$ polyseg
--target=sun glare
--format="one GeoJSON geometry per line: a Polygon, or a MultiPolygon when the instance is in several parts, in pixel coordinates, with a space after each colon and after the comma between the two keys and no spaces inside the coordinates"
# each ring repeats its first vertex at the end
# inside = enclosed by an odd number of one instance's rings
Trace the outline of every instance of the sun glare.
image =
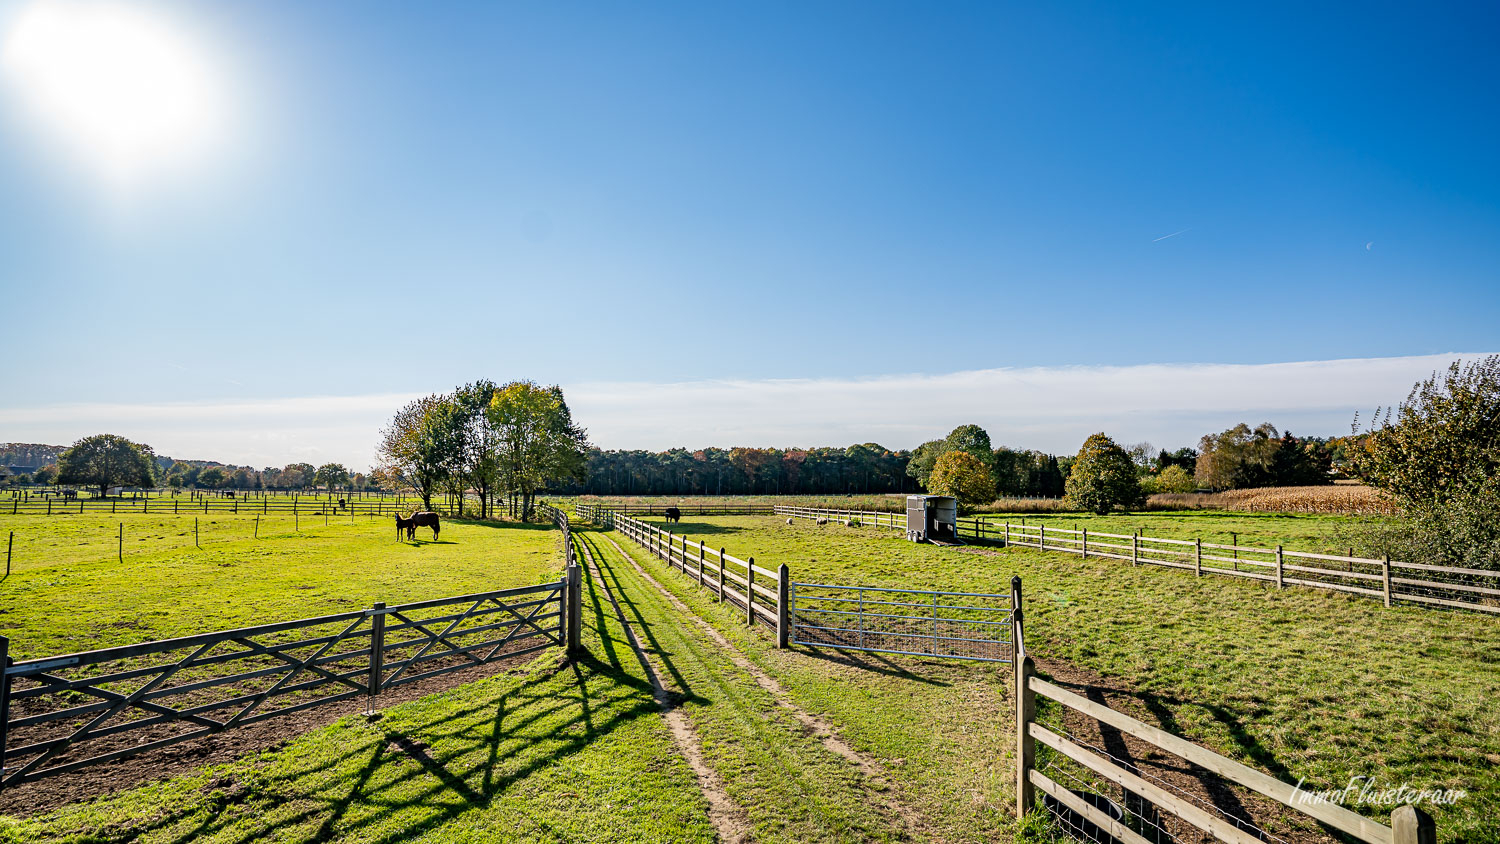
{"type": "Polygon", "coordinates": [[[51,138],[78,155],[112,182],[134,182],[167,166],[182,163],[210,148],[222,128],[220,83],[209,60],[182,32],[138,6],[77,0],[37,0],[19,14],[0,48],[0,68],[38,123],[49,130],[51,138]]]}

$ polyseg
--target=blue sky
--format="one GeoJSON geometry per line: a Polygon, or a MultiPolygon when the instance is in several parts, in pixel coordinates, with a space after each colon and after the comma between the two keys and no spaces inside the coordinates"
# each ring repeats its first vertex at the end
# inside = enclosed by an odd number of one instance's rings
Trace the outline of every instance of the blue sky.
{"type": "MultiPolygon", "coordinates": [[[[1116,382],[1168,364],[1256,364],[1411,357],[1399,378],[1377,363],[1366,395],[1206,406],[1192,424],[1261,420],[1324,427],[1362,405],[1397,402],[1431,355],[1496,351],[1500,310],[1500,54],[1492,46],[1500,15],[1491,4],[1428,6],[917,4],[140,3],[135,8],[177,31],[204,59],[221,132],[211,144],[119,184],[102,178],[34,118],[24,80],[0,78],[0,270],[9,358],[0,394],[0,439],[68,439],[87,426],[166,407],[251,407],[339,396],[351,402],[443,390],[475,378],[531,378],[603,396],[615,385],[744,384],[811,378],[853,383],[896,376],[1085,366],[1116,382]]],[[[582,418],[601,446],[818,443],[823,436],[876,437],[912,400],[892,389],[888,400],[829,430],[786,409],[775,427],[661,426],[637,437],[638,415],[582,418]]],[[[331,434],[281,437],[245,460],[311,448],[358,463],[374,432],[329,420],[331,434]]],[[[1142,407],[1119,437],[1190,442],[1182,418],[1142,407]]],[[[996,440],[1045,448],[1051,401],[1024,425],[995,416],[996,440]]],[[[184,423],[135,431],[189,447],[243,451],[184,423]]],[[[942,406],[943,429],[988,412],[990,397],[942,406]]],[[[0,48],[38,1],[0,6],[0,48]]],[[[911,425],[888,435],[893,447],[924,440],[911,425]]]]}

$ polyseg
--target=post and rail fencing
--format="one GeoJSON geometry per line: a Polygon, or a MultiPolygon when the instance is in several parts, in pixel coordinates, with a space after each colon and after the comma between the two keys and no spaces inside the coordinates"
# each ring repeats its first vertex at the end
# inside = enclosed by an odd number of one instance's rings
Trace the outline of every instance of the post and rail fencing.
{"type": "Polygon", "coordinates": [[[63,774],[207,735],[363,696],[370,711],[382,690],[558,646],[572,659],[581,653],[581,571],[575,560],[566,517],[557,521],[564,534],[567,564],[565,576],[555,582],[393,605],[378,603],[367,609],[43,658],[15,660],[7,637],[0,636],[0,788],[63,774]]]}
{"type": "Polygon", "coordinates": [[[729,554],[724,548],[712,549],[701,541],[695,542],[619,512],[606,511],[609,525],[697,583],[700,587],[713,593],[720,602],[726,602],[744,612],[747,626],[762,625],[775,632],[777,648],[786,648],[790,640],[790,600],[787,592],[790,582],[787,567],[783,564],[775,571],[756,565],[753,557],[744,560],[729,554]]]}
{"type": "Polygon", "coordinates": [[[1257,844],[1278,838],[1260,828],[1244,810],[1226,811],[1206,794],[1195,794],[1154,773],[1157,768],[1207,772],[1223,790],[1253,792],[1365,844],[1435,844],[1434,822],[1425,812],[1408,804],[1393,811],[1389,826],[1331,802],[1315,800],[1310,793],[1041,678],[1025,644],[1021,579],[1012,579],[1015,711],[1017,744],[1016,795],[1018,816],[1034,809],[1037,791],[1065,834],[1080,841],[1140,844],[1187,839],[1202,834],[1229,844],[1257,844]],[[1122,739],[1106,749],[1061,725],[1064,718],[1049,718],[1047,726],[1037,721],[1037,697],[1056,702],[1086,724],[1103,725],[1145,746],[1144,752],[1132,752],[1122,739]],[[1049,758],[1038,764],[1037,743],[1050,750],[1049,758]],[[1176,758],[1162,763],[1161,754],[1176,758]],[[1151,760],[1144,768],[1138,760],[1151,760]]]}
{"type": "MultiPolygon", "coordinates": [[[[1399,601],[1500,614],[1500,571],[1442,566],[1354,556],[1293,551],[1277,546],[1271,548],[1102,532],[1016,524],[972,518],[957,520],[958,537],[1019,547],[1128,561],[1135,565],[1152,565],[1212,575],[1258,580],[1282,588],[1291,585],[1330,590],[1379,599],[1388,607],[1399,601]]],[[[829,510],[778,506],[776,514],[805,519],[823,519],[847,525],[905,529],[905,516],[869,511],[829,510]]]]}

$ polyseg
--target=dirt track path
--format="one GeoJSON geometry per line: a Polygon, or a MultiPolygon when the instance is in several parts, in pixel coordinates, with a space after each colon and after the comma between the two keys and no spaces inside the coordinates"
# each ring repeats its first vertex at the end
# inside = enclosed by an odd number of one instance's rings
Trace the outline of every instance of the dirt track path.
{"type": "Polygon", "coordinates": [[[857,751],[840,737],[836,728],[829,722],[797,706],[780,683],[740,653],[727,638],[657,581],[608,534],[600,534],[632,568],[639,577],[669,603],[676,613],[678,621],[695,629],[714,644],[735,666],[753,678],[757,685],[771,695],[776,704],[795,718],[809,734],[817,738],[825,749],[857,767],[870,786],[869,797],[892,815],[900,818],[905,831],[919,840],[930,840],[934,835],[922,815],[894,797],[897,792],[887,772],[879,762],[857,751]]]}
{"type": "Polygon", "coordinates": [[[675,745],[695,775],[700,790],[709,804],[709,815],[719,840],[736,844],[752,841],[745,813],[729,796],[719,775],[704,759],[701,742],[690,720],[678,706],[678,697],[669,692],[662,682],[660,672],[641,645],[633,627],[599,569],[589,543],[583,540],[580,545],[591,578],[603,590],[625,635],[653,690],[653,696],[667,723],[675,745]]]}

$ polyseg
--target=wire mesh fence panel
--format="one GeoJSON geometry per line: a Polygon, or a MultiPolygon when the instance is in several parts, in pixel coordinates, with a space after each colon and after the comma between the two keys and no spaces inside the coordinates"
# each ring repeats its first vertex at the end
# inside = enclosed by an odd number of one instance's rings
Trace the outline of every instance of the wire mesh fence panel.
{"type": "Polygon", "coordinates": [[[858,587],[793,582],[790,589],[793,643],[842,649],[999,662],[1010,662],[1011,595],[858,587]]]}

